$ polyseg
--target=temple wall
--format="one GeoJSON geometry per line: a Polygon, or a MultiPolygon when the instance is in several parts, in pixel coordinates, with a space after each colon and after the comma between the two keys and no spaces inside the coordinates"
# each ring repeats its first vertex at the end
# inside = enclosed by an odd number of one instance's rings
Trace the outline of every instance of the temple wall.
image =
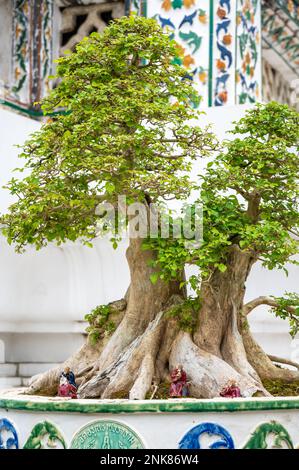
{"type": "Polygon", "coordinates": [[[180,46],[176,63],[181,63],[188,69],[188,74],[193,80],[203,98],[202,102],[203,106],[230,106],[238,104],[252,103],[261,99],[261,0],[131,0],[131,10],[141,15],[156,19],[164,31],[168,31],[171,38],[175,39],[180,46]]]}

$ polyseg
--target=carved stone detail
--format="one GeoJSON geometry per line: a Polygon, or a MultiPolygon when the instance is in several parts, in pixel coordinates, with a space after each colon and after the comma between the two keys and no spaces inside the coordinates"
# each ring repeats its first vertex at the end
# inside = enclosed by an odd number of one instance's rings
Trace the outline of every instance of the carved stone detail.
{"type": "Polygon", "coordinates": [[[299,111],[299,107],[298,90],[299,80],[294,84],[284,79],[283,75],[276,69],[264,58],[262,62],[263,91],[263,100],[267,102],[275,100],[283,104],[287,104],[294,107],[299,111]]]}
{"type": "Polygon", "coordinates": [[[62,12],[61,34],[69,33],[73,32],[73,35],[61,46],[60,52],[62,55],[65,50],[72,50],[76,44],[93,31],[102,32],[111,18],[112,19],[120,17],[124,15],[124,2],[112,2],[108,2],[90,5],[81,5],[73,6],[63,9],[62,12]],[[77,19],[80,17],[83,21],[78,28],[77,23],[77,19]],[[102,18],[103,13],[107,14],[107,20],[102,18]]]}

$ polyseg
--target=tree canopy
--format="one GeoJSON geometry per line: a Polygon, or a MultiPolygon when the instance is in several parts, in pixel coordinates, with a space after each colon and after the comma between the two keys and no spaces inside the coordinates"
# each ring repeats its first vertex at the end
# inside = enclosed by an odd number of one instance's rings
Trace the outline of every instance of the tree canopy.
{"type": "Polygon", "coordinates": [[[155,20],[132,16],[113,21],[101,34],[93,33],[76,46],[76,51],[58,59],[57,74],[60,83],[42,103],[43,113],[51,115],[39,131],[33,134],[25,144],[20,157],[25,159],[26,176],[22,179],[12,178],[7,187],[19,199],[10,208],[8,214],[2,219],[6,227],[5,232],[10,243],[14,243],[20,251],[28,242],[40,248],[50,241],[63,242],[79,238],[88,242],[97,234],[98,218],[94,210],[101,201],[116,203],[118,195],[125,195],[129,201],[142,200],[147,193],[153,202],[168,198],[185,198],[192,186],[188,176],[193,159],[207,155],[215,144],[212,133],[190,123],[199,115],[192,103],[199,100],[185,69],[175,62],[179,48],[162,30],[155,20]],[[63,113],[52,115],[58,109],[64,109],[63,113]]]}
{"type": "Polygon", "coordinates": [[[184,239],[178,240],[174,239],[169,243],[163,240],[153,240],[152,245],[156,244],[161,254],[158,261],[171,278],[171,273],[163,262],[165,257],[172,260],[172,274],[181,269],[181,263],[195,264],[200,268],[203,275],[208,275],[216,268],[224,271],[229,247],[236,243],[243,251],[250,252],[254,259],[261,260],[264,266],[270,269],[283,268],[287,262],[297,262],[292,258],[298,251],[299,220],[298,205],[299,192],[298,185],[298,138],[299,134],[298,113],[287,106],[273,102],[265,105],[259,104],[247,111],[245,117],[236,123],[231,133],[238,137],[224,143],[224,149],[209,163],[203,175],[199,175],[200,196],[196,202],[203,205],[203,241],[200,247],[190,250],[184,239]]]}

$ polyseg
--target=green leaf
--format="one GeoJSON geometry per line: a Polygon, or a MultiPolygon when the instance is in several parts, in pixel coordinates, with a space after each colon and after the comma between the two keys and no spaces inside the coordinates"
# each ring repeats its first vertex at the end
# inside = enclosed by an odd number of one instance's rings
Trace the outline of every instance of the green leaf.
{"type": "Polygon", "coordinates": [[[152,284],[156,284],[158,280],[159,276],[159,274],[155,272],[156,273],[154,273],[150,275],[150,279],[152,283],[152,284]]]}

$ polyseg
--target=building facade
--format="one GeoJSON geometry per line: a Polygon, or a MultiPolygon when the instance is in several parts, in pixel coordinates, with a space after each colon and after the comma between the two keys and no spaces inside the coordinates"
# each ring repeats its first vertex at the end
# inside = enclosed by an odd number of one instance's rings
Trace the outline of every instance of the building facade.
{"type": "Polygon", "coordinates": [[[299,69],[299,5],[298,0],[119,0],[112,1],[94,0],[0,0],[1,44],[5,44],[0,54],[0,98],[3,104],[12,108],[21,109],[32,117],[40,117],[39,101],[56,82],[48,78],[56,71],[53,61],[67,50],[72,50],[79,41],[94,31],[101,32],[111,20],[133,11],[141,15],[155,18],[164,30],[180,44],[181,52],[176,61],[185,64],[202,97],[202,106],[227,106],[250,103],[257,101],[275,99],[295,106],[297,100],[299,69]]]}

